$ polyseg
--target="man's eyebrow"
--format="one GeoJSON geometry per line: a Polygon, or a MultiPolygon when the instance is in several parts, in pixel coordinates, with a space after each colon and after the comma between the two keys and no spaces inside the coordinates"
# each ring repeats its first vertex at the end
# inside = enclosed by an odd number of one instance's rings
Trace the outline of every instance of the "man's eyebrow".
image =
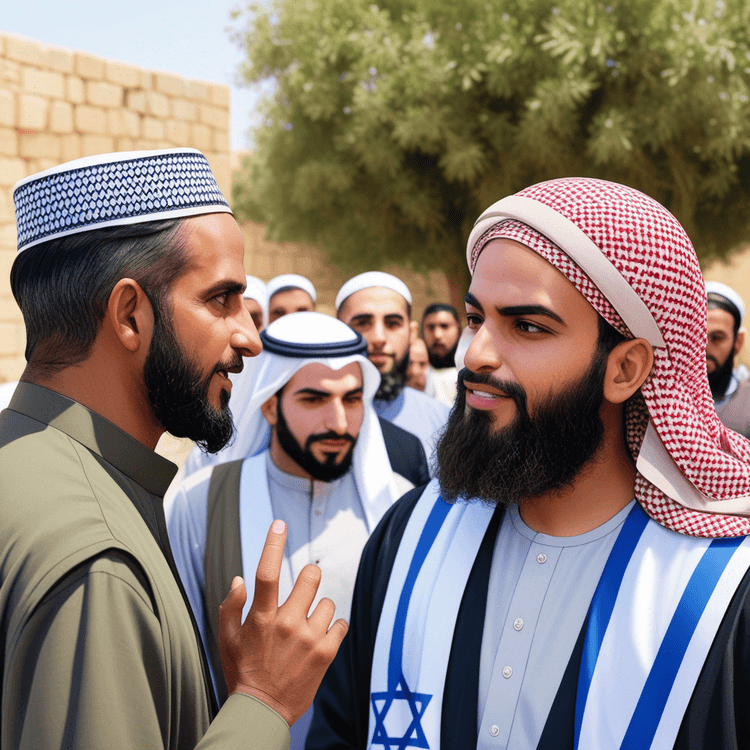
{"type": "Polygon", "coordinates": [[[399,313],[389,313],[384,316],[385,320],[392,319],[397,319],[401,321],[405,320],[405,316],[403,314],[399,313]]]}
{"type": "Polygon", "coordinates": [[[353,396],[355,395],[362,394],[363,392],[363,387],[361,386],[346,392],[345,397],[353,396]]]}
{"type": "Polygon", "coordinates": [[[307,387],[298,390],[294,392],[294,395],[310,395],[320,397],[325,397],[330,396],[330,393],[326,391],[307,387]]]}
{"type": "Polygon", "coordinates": [[[211,288],[204,292],[206,297],[210,297],[222,292],[227,293],[243,293],[246,287],[245,284],[229,279],[214,284],[211,288]]]}
{"type": "Polygon", "coordinates": [[[362,313],[360,314],[356,314],[351,317],[350,322],[356,321],[359,322],[366,322],[372,320],[374,314],[366,313],[362,313]]]}
{"type": "Polygon", "coordinates": [[[524,316],[531,315],[548,317],[565,326],[567,325],[560,316],[550,309],[541,305],[519,305],[515,306],[497,307],[497,311],[504,316],[524,316]]]}
{"type": "Polygon", "coordinates": [[[483,312],[483,308],[481,304],[475,296],[471,292],[467,292],[464,299],[465,303],[477,309],[481,312],[483,312]]]}

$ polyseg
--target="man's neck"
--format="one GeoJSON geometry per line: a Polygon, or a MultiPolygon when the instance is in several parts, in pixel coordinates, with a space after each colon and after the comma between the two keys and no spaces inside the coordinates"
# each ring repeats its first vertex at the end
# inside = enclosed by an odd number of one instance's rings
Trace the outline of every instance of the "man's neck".
{"type": "Polygon", "coordinates": [[[91,356],[83,362],[65,368],[56,373],[47,376],[25,372],[21,380],[43,386],[77,402],[108,420],[153,451],[164,430],[154,417],[146,396],[144,385],[142,391],[116,368],[107,367],[106,362],[97,362],[95,357],[91,356]]]}
{"type": "Polygon", "coordinates": [[[635,490],[636,468],[619,431],[612,438],[613,431],[605,429],[605,435],[598,453],[579,473],[571,486],[521,501],[519,510],[524,522],[534,531],[552,536],[566,537],[580,535],[600,526],[618,513],[633,499],[635,490]]]}

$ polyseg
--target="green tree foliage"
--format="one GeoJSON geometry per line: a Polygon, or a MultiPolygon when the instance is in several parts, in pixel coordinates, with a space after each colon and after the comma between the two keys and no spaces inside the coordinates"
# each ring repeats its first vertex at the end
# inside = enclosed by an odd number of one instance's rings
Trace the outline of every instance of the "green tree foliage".
{"type": "Polygon", "coordinates": [[[485,206],[529,184],[560,176],[584,175],[624,182],[653,196],[678,215],[703,259],[722,255],[750,237],[750,3],[743,0],[461,0],[272,0],[237,14],[248,57],[242,75],[251,84],[273,81],[274,94],[264,100],[264,123],[254,133],[256,149],[235,189],[235,203],[241,214],[265,224],[274,238],[315,243],[341,265],[364,269],[395,260],[421,268],[440,265],[462,284],[464,243],[473,222],[485,206]]]}

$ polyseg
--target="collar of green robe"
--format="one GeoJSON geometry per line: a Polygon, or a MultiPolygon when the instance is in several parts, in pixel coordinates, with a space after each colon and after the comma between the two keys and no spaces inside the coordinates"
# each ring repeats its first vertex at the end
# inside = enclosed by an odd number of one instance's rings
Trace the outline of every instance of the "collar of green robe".
{"type": "Polygon", "coordinates": [[[77,402],[45,387],[25,382],[19,382],[8,408],[61,431],[104,459],[151,494],[162,497],[177,471],[177,466],[148,448],[105,418],[77,402]]]}

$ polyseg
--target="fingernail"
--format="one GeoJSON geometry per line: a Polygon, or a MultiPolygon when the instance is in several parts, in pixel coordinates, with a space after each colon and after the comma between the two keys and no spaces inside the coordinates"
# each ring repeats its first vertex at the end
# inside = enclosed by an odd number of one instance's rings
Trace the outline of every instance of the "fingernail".
{"type": "Polygon", "coordinates": [[[238,587],[242,585],[245,581],[240,577],[235,577],[233,580],[231,589],[233,590],[238,587]]]}
{"type": "Polygon", "coordinates": [[[285,523],[281,520],[275,520],[272,525],[272,529],[274,533],[281,534],[285,531],[285,523]]]}

